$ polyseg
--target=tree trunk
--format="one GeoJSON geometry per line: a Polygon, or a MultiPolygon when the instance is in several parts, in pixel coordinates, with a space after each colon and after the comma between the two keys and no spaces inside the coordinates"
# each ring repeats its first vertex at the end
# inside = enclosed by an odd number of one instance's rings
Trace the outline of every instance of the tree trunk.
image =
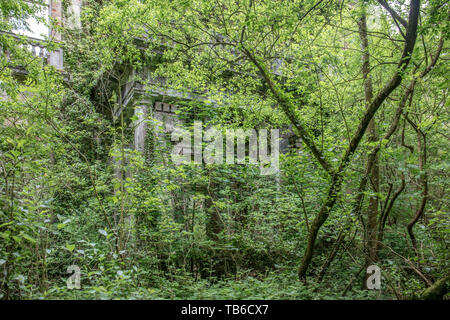
{"type": "MultiPolygon", "coordinates": [[[[348,164],[352,155],[356,150],[371,120],[383,102],[402,81],[404,71],[408,65],[416,42],[418,21],[420,5],[420,0],[411,0],[406,39],[402,56],[399,61],[397,69],[390,81],[389,81],[372,101],[366,111],[351,141],[349,146],[342,157],[338,168],[332,172],[331,182],[327,197],[319,212],[313,222],[308,237],[308,243],[302,261],[301,261],[298,273],[300,279],[305,279],[307,270],[311,261],[318,232],[320,228],[327,218],[336,201],[336,198],[341,189],[344,171],[348,164]]],[[[277,91],[272,89],[276,96],[277,91]]],[[[265,77],[267,80],[267,73],[265,77]]]]}
{"type": "Polygon", "coordinates": [[[365,133],[368,126],[377,111],[384,101],[401,83],[405,70],[409,64],[416,41],[418,20],[420,11],[420,0],[411,0],[408,23],[403,51],[402,55],[399,60],[396,71],[392,77],[371,102],[359,124],[346,150],[343,154],[337,168],[330,165],[317,148],[304,126],[297,118],[294,111],[297,106],[294,103],[277,82],[274,81],[271,73],[267,67],[265,62],[254,54],[253,50],[243,47],[242,49],[244,53],[260,72],[262,77],[277,101],[281,109],[289,119],[308,148],[322,167],[331,177],[330,185],[328,189],[327,196],[321,208],[315,218],[311,226],[308,236],[308,241],[303,258],[300,264],[298,274],[300,279],[305,279],[307,270],[313,255],[315,242],[318,233],[321,227],[327,218],[336,201],[337,196],[341,190],[345,170],[365,133]]]}
{"type": "Polygon", "coordinates": [[[449,288],[450,274],[447,274],[447,275],[437,281],[430,287],[426,289],[423,293],[421,297],[424,300],[438,300],[443,298],[448,292],[449,288]]]}
{"type": "MultiPolygon", "coordinates": [[[[377,225],[379,201],[378,196],[374,195],[369,198],[369,205],[367,210],[366,241],[365,245],[366,257],[366,266],[367,266],[376,262],[378,254],[377,235],[377,225]]],[[[358,22],[360,40],[361,42],[361,50],[363,51],[362,60],[362,72],[364,80],[364,90],[366,106],[368,108],[373,98],[373,92],[372,83],[370,75],[370,62],[368,45],[367,24],[364,10],[362,16],[358,22]]],[[[377,154],[375,153],[372,160],[371,158],[372,154],[369,155],[366,166],[369,170],[369,179],[372,183],[372,188],[375,193],[379,192],[379,167],[377,154]]],[[[376,142],[378,139],[376,129],[375,119],[373,117],[368,126],[368,142],[376,142]]]]}
{"type": "Polygon", "coordinates": [[[428,197],[428,181],[426,165],[426,159],[427,155],[426,146],[426,137],[416,124],[407,118],[408,121],[413,127],[416,131],[417,137],[417,141],[418,155],[419,159],[418,162],[420,173],[420,183],[422,190],[422,197],[419,205],[414,216],[407,226],[408,233],[410,237],[413,247],[417,255],[417,244],[416,239],[414,235],[413,230],[414,225],[418,222],[419,218],[423,216],[428,197]]]}

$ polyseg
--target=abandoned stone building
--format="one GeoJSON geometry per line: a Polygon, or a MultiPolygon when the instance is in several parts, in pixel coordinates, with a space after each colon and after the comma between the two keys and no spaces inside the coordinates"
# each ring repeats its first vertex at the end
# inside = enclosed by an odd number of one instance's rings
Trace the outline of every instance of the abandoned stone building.
{"type": "MultiPolygon", "coordinates": [[[[166,140],[169,133],[173,131],[174,127],[183,123],[177,114],[178,102],[189,100],[196,103],[202,103],[206,98],[198,95],[182,93],[165,87],[165,79],[152,77],[148,67],[138,70],[125,66],[120,69],[121,77],[120,83],[115,79],[110,79],[109,84],[120,92],[117,103],[117,107],[111,116],[112,119],[119,119],[123,112],[125,120],[134,132],[134,142],[130,147],[140,152],[144,151],[145,143],[148,131],[148,118],[152,117],[152,124],[162,128],[162,134],[153,132],[161,140],[163,134],[166,140]]],[[[16,37],[19,35],[27,37],[28,48],[33,55],[41,58],[44,64],[52,65],[69,79],[70,75],[65,74],[64,65],[64,57],[66,53],[61,48],[48,53],[43,44],[43,40],[46,36],[54,42],[61,42],[62,36],[56,31],[48,27],[51,23],[45,24],[34,19],[29,19],[28,23],[29,29],[25,28],[14,30],[12,36],[16,37]]],[[[40,14],[45,21],[51,19],[69,29],[81,29],[82,25],[80,17],[83,9],[82,0],[63,1],[59,0],[47,0],[47,4],[41,8],[40,14]]],[[[281,132],[280,147],[280,152],[284,153],[293,149],[301,149],[301,143],[290,127],[281,132]]],[[[25,73],[26,69],[16,66],[11,66],[19,77],[25,73]]],[[[275,65],[273,71],[278,74],[279,65],[275,65]]],[[[183,152],[191,152],[189,149],[183,152]]],[[[10,53],[4,52],[5,56],[10,53]]]]}

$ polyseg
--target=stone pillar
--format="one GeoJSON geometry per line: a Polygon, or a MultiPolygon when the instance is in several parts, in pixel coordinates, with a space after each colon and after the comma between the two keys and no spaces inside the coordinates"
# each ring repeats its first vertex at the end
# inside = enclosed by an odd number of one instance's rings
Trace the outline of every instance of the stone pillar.
{"type": "MultiPolygon", "coordinates": [[[[61,0],[49,0],[49,14],[51,18],[57,20],[60,26],[62,22],[62,4],[61,0]]],[[[49,64],[54,66],[56,69],[61,70],[63,69],[63,52],[61,48],[59,50],[53,51],[49,53],[48,62],[49,64]]],[[[61,35],[55,30],[49,30],[50,37],[53,41],[60,42],[61,40],[61,35]]]]}
{"type": "Polygon", "coordinates": [[[69,28],[70,29],[81,29],[81,16],[82,0],[71,0],[71,3],[67,10],[67,13],[64,22],[65,27],[69,28]]]}
{"type": "Polygon", "coordinates": [[[142,152],[144,151],[145,147],[145,140],[147,128],[146,121],[147,111],[147,107],[144,103],[140,105],[135,107],[134,113],[137,118],[135,126],[134,142],[135,150],[142,152]]]}

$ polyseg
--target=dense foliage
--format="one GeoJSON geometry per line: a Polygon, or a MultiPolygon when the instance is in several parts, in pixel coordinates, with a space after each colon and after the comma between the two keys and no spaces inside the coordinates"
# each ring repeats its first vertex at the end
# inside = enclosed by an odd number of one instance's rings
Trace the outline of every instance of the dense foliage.
{"type": "MultiPolygon", "coordinates": [[[[7,299],[389,299],[445,298],[449,281],[449,156],[449,78],[448,51],[450,7],[446,0],[347,1],[297,0],[290,1],[222,0],[94,0],[82,1],[81,28],[67,28],[51,20],[48,25],[63,36],[60,43],[50,37],[42,42],[47,51],[64,49],[64,70],[57,70],[29,52],[26,37],[15,37],[8,33],[16,27],[8,21],[22,21],[36,13],[36,4],[21,0],[1,1],[0,42],[2,53],[0,64],[0,298],[7,299]],[[149,77],[163,80],[163,89],[179,92],[177,116],[189,127],[195,119],[224,131],[231,128],[280,129],[291,144],[281,156],[279,174],[262,176],[258,165],[194,164],[175,165],[170,160],[170,146],[162,141],[161,128],[149,112],[145,149],[142,153],[133,147],[136,119],[132,104],[123,105],[123,88],[131,82],[141,83],[149,93],[159,89],[146,81],[149,77]],[[381,268],[381,290],[367,290],[366,268],[374,264],[381,268]],[[67,268],[73,264],[81,268],[81,290],[71,289],[66,286],[67,268]]],[[[70,1],[62,2],[66,14],[70,1]]]]}

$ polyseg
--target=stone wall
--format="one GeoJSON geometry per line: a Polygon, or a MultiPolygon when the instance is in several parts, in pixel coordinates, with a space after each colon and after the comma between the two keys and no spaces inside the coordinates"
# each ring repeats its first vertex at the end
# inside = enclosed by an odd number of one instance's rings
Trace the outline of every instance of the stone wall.
{"type": "MultiPolygon", "coordinates": [[[[50,0],[49,7],[50,17],[56,20],[60,23],[62,23],[62,5],[61,0],[50,0]]],[[[48,62],[49,64],[54,66],[56,69],[61,70],[63,69],[63,52],[61,48],[57,50],[49,53],[48,62]]],[[[51,38],[55,41],[61,41],[61,35],[57,32],[55,30],[51,30],[50,34],[51,38]]]]}
{"type": "Polygon", "coordinates": [[[70,29],[81,29],[81,18],[82,0],[72,0],[70,5],[68,6],[67,11],[64,18],[64,26],[70,29]]]}

